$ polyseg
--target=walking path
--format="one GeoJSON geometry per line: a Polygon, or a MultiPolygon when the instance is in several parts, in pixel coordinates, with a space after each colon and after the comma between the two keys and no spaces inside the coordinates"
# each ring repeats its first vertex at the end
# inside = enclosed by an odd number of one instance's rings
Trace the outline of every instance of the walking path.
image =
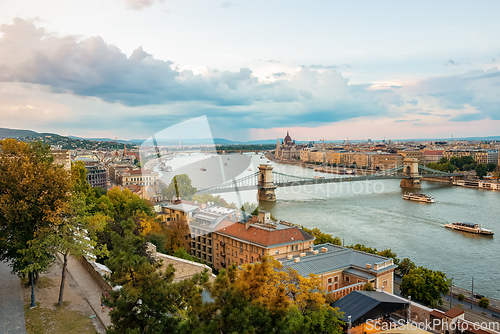
{"type": "Polygon", "coordinates": [[[98,284],[94,278],[83,265],[80,261],[72,257],[69,257],[67,270],[68,272],[76,283],[82,294],[83,294],[103,325],[107,328],[112,324],[108,313],[110,308],[107,308],[103,313],[100,304],[101,297],[104,292],[103,288],[98,284]]]}
{"type": "Polygon", "coordinates": [[[0,321],[2,333],[11,334],[26,334],[23,296],[20,280],[18,277],[10,273],[11,268],[8,265],[8,263],[0,262],[0,321]]]}

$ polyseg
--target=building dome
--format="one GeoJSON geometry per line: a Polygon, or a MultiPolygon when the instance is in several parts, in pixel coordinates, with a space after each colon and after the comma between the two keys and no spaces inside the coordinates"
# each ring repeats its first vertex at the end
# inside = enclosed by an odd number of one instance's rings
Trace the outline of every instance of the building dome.
{"type": "Polygon", "coordinates": [[[289,135],[288,131],[287,130],[287,134],[285,138],[284,137],[284,141],[285,145],[287,143],[291,143],[292,141],[292,139],[289,135]]]}

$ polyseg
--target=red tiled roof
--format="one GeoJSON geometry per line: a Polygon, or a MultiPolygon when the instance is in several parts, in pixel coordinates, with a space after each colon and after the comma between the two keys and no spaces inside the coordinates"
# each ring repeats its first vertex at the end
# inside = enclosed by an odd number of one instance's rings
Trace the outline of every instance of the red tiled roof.
{"type": "Polygon", "coordinates": [[[253,226],[250,226],[248,230],[245,230],[245,223],[236,223],[228,220],[224,220],[218,225],[214,231],[223,234],[236,238],[265,246],[270,246],[292,242],[313,240],[313,237],[306,233],[302,233],[297,227],[282,229],[270,230],[253,226]]]}
{"type": "Polygon", "coordinates": [[[434,310],[430,312],[430,315],[438,318],[443,319],[444,317],[444,313],[440,311],[436,310],[434,310]]]}
{"type": "Polygon", "coordinates": [[[454,318],[460,316],[462,314],[464,314],[464,310],[456,307],[453,307],[445,313],[445,317],[446,316],[450,318],[454,318]]]}

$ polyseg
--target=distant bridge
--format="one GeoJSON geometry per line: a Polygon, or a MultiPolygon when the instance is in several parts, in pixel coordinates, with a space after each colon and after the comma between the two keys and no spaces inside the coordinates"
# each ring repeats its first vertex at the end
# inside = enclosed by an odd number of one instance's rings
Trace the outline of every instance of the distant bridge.
{"type": "Polygon", "coordinates": [[[421,188],[420,179],[423,177],[427,178],[442,177],[460,177],[464,174],[441,172],[418,164],[418,159],[406,158],[404,164],[393,168],[372,174],[356,175],[345,175],[320,178],[291,175],[278,172],[273,172],[273,167],[269,165],[259,165],[259,171],[247,176],[225,182],[219,185],[199,190],[197,193],[210,193],[212,194],[239,191],[252,190],[256,189],[259,191],[258,196],[259,201],[275,201],[276,198],[274,190],[278,187],[285,187],[332,183],[337,182],[349,182],[369,180],[401,179],[400,187],[409,188],[421,188]]]}

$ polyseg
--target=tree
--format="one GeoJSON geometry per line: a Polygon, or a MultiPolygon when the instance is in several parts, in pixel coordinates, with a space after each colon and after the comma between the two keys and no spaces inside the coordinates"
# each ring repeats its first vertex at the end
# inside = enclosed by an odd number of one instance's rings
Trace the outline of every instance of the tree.
{"type": "Polygon", "coordinates": [[[493,163],[489,162],[491,163],[487,163],[486,166],[488,172],[492,172],[496,169],[497,165],[498,164],[493,163]]]}
{"type": "Polygon", "coordinates": [[[403,276],[407,275],[410,271],[417,268],[414,262],[413,262],[408,258],[403,258],[400,262],[398,268],[399,271],[402,276],[403,276]]]}
{"type": "Polygon", "coordinates": [[[109,259],[106,263],[113,272],[110,278],[113,283],[122,286],[120,290],[111,292],[109,300],[109,306],[114,309],[110,313],[112,325],[107,332],[111,334],[122,333],[175,333],[182,321],[186,310],[191,299],[201,295],[201,286],[209,279],[206,271],[201,275],[195,275],[190,279],[177,283],[173,283],[175,269],[171,264],[164,269],[162,262],[154,262],[143,254],[145,243],[144,237],[140,236],[137,231],[137,226],[131,221],[122,221],[123,235],[114,232],[112,236],[113,251],[109,259]]]}
{"type": "Polygon", "coordinates": [[[475,169],[476,173],[476,176],[480,178],[480,179],[484,179],[482,178],[487,175],[487,166],[481,163],[477,165],[475,169]]]}
{"type": "Polygon", "coordinates": [[[201,194],[195,194],[192,199],[192,201],[196,201],[200,203],[204,203],[213,202],[214,204],[215,205],[225,207],[229,207],[229,205],[226,200],[225,200],[219,195],[213,195],[208,193],[205,193],[201,194]]]}
{"type": "Polygon", "coordinates": [[[40,143],[32,143],[28,144],[12,139],[0,140],[0,261],[11,261],[12,272],[22,275],[31,272],[39,273],[47,269],[53,259],[51,255],[44,250],[35,256],[32,252],[22,252],[29,247],[30,242],[37,239],[46,230],[52,228],[60,222],[60,218],[66,207],[70,187],[69,174],[60,166],[53,164],[53,157],[48,146],[40,143]]]}
{"type": "Polygon", "coordinates": [[[395,265],[399,265],[400,261],[396,253],[395,253],[390,249],[385,249],[383,250],[378,252],[378,255],[381,256],[388,258],[392,258],[395,265]]]}
{"type": "Polygon", "coordinates": [[[318,228],[308,229],[304,227],[302,227],[303,230],[316,238],[314,242],[315,245],[324,244],[324,243],[328,243],[341,246],[342,242],[339,237],[333,237],[333,235],[321,232],[318,228]]]}
{"type": "Polygon", "coordinates": [[[191,185],[191,181],[187,174],[181,174],[173,177],[173,178],[167,189],[164,190],[163,194],[167,199],[171,199],[174,197],[178,197],[190,200],[192,199],[197,190],[198,189],[191,185]]]}
{"type": "Polygon", "coordinates": [[[195,305],[191,306],[192,314],[181,326],[182,333],[291,333],[341,333],[338,310],[331,307],[327,301],[326,296],[319,285],[320,280],[313,275],[307,278],[302,277],[292,270],[285,270],[278,261],[274,260],[271,256],[264,256],[260,263],[243,265],[240,270],[234,265],[227,269],[222,269],[214,282],[204,285],[209,292],[214,302],[203,303],[199,300],[195,305]]]}
{"type": "Polygon", "coordinates": [[[439,162],[439,164],[444,164],[450,161],[445,157],[442,157],[439,162]]]}
{"type": "Polygon", "coordinates": [[[439,271],[434,271],[423,267],[419,267],[415,269],[411,269],[407,275],[403,276],[400,286],[401,294],[406,297],[411,295],[413,300],[420,302],[429,307],[435,308],[438,305],[443,305],[442,296],[449,293],[449,289],[451,285],[451,281],[447,279],[445,274],[439,271]]]}
{"type": "Polygon", "coordinates": [[[484,297],[479,300],[478,305],[485,310],[486,309],[488,309],[490,303],[488,298],[484,297]]]}
{"type": "Polygon", "coordinates": [[[375,290],[371,282],[366,282],[366,284],[365,284],[363,289],[365,290],[363,291],[375,291],[375,290]]]}
{"type": "Polygon", "coordinates": [[[172,255],[176,251],[181,248],[186,249],[190,249],[190,241],[186,239],[190,232],[188,223],[180,220],[170,221],[170,225],[166,229],[167,241],[164,247],[168,254],[172,255]]]}
{"type": "Polygon", "coordinates": [[[458,296],[458,300],[459,302],[463,302],[465,298],[464,294],[460,293],[458,296]]]}

